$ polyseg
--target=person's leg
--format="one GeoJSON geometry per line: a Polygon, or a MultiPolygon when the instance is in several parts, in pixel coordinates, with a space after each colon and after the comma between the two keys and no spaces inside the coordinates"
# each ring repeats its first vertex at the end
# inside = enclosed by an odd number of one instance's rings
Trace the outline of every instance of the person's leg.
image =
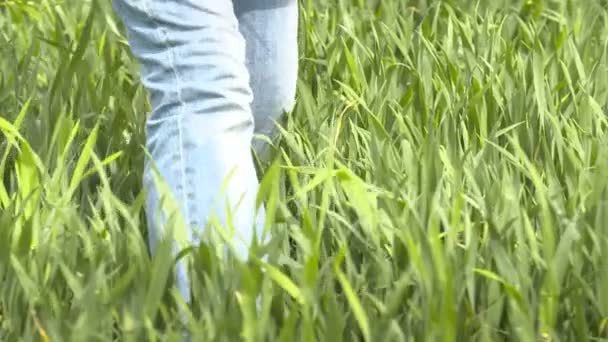
{"type": "MultiPolygon", "coordinates": [[[[255,125],[255,133],[272,137],[276,123],[283,113],[292,109],[296,91],[296,83],[298,71],[298,0],[234,0],[235,11],[239,22],[240,30],[246,41],[246,61],[250,76],[250,82],[254,97],[252,106],[255,125]]],[[[266,157],[267,152],[264,140],[254,139],[254,146],[257,152],[262,158],[266,157]]]]}
{"type": "MultiPolygon", "coordinates": [[[[187,227],[190,241],[196,243],[198,234],[215,213],[221,223],[226,224],[226,201],[231,205],[234,228],[244,240],[235,235],[239,257],[246,258],[255,227],[263,228],[264,211],[254,214],[258,184],[250,149],[254,127],[250,104],[252,100],[248,71],[245,62],[245,42],[239,31],[231,0],[114,0],[114,4],[126,27],[132,51],[141,63],[142,81],[150,93],[153,110],[147,122],[147,147],[158,170],[176,199],[187,227]],[[229,173],[231,176],[221,201],[217,201],[229,173]]],[[[163,230],[166,218],[158,219],[162,201],[153,179],[152,166],[147,162],[144,184],[147,190],[147,213],[152,253],[163,230]]],[[[189,284],[185,264],[179,263],[177,269],[178,287],[189,302],[189,284]]]]}

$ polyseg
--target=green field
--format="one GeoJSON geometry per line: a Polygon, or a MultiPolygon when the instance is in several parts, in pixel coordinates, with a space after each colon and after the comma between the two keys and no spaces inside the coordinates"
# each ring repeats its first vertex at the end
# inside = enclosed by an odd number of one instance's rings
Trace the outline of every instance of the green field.
{"type": "Polygon", "coordinates": [[[247,264],[217,256],[217,245],[206,244],[183,251],[192,264],[194,303],[186,307],[173,286],[171,273],[174,260],[166,242],[154,258],[149,257],[141,184],[144,152],[144,118],[150,107],[123,33],[108,0],[0,0],[0,203],[0,341],[174,341],[187,332],[198,341],[608,341],[608,2],[604,0],[301,0],[301,66],[296,109],[286,117],[273,164],[264,167],[260,196],[266,203],[274,239],[252,253],[266,256],[267,264],[254,257],[247,264]],[[261,309],[258,315],[255,301],[261,294],[261,309]]]}

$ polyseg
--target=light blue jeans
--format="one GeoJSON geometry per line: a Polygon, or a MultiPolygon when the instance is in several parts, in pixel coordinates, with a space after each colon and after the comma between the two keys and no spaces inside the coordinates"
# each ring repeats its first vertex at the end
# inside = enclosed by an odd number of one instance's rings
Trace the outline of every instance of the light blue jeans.
{"type": "MultiPolygon", "coordinates": [[[[298,0],[114,0],[114,7],[124,22],[131,49],[141,65],[141,80],[149,92],[153,111],[146,122],[147,148],[151,156],[145,167],[144,184],[147,191],[146,207],[151,249],[153,253],[168,221],[173,220],[167,209],[171,201],[166,201],[156,176],[160,175],[187,230],[185,240],[189,243],[197,243],[213,218],[223,227],[234,227],[232,238],[238,257],[246,258],[254,236],[261,237],[264,224],[264,210],[256,208],[258,181],[251,152],[252,143],[256,150],[263,153],[265,148],[263,140],[252,141],[254,134],[270,135],[279,116],[292,108],[295,95],[298,61],[297,33],[298,17],[298,0]]],[[[187,267],[182,261],[176,267],[177,285],[188,302],[190,297],[187,267]]]]}

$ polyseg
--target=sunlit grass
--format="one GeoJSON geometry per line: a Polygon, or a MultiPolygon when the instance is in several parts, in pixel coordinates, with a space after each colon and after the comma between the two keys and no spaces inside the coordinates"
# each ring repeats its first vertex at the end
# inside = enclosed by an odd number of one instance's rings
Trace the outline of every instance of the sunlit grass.
{"type": "Polygon", "coordinates": [[[143,122],[149,106],[120,25],[112,13],[109,1],[9,1],[0,2],[0,234],[0,341],[179,340],[187,329],[195,340],[298,341],[466,341],[599,340],[608,338],[608,199],[608,4],[603,0],[487,1],[403,1],[301,0],[301,65],[297,107],[287,117],[272,165],[266,165],[259,198],[266,203],[273,241],[253,251],[267,256],[267,264],[254,257],[248,264],[222,259],[213,243],[183,251],[192,262],[194,303],[185,307],[170,279],[174,259],[169,242],[161,245],[155,258],[149,257],[140,180],[145,156],[143,122]],[[261,294],[261,311],[256,310],[256,298],[261,294]]]}

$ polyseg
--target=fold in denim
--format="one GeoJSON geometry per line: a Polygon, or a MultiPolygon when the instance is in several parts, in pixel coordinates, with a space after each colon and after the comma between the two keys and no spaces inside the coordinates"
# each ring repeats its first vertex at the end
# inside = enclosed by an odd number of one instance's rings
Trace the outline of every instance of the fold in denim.
{"type": "MultiPolygon", "coordinates": [[[[285,112],[291,110],[294,103],[298,63],[297,31],[298,21],[297,0],[113,0],[114,7],[124,24],[131,49],[141,66],[141,81],[150,94],[152,109],[146,121],[146,146],[151,158],[147,160],[144,170],[144,183],[150,248],[153,254],[169,220],[165,212],[166,201],[154,177],[156,170],[167,187],[187,228],[186,239],[189,244],[199,243],[212,218],[216,218],[222,227],[234,226],[235,234],[231,237],[238,257],[246,259],[254,236],[262,238],[265,218],[264,208],[256,208],[258,181],[251,152],[252,144],[259,154],[267,155],[265,143],[261,140],[253,141],[254,134],[273,135],[276,120],[285,112]],[[230,215],[232,222],[226,222],[230,215]]],[[[176,267],[177,285],[186,300],[191,301],[186,263],[180,260],[176,267]]]]}

